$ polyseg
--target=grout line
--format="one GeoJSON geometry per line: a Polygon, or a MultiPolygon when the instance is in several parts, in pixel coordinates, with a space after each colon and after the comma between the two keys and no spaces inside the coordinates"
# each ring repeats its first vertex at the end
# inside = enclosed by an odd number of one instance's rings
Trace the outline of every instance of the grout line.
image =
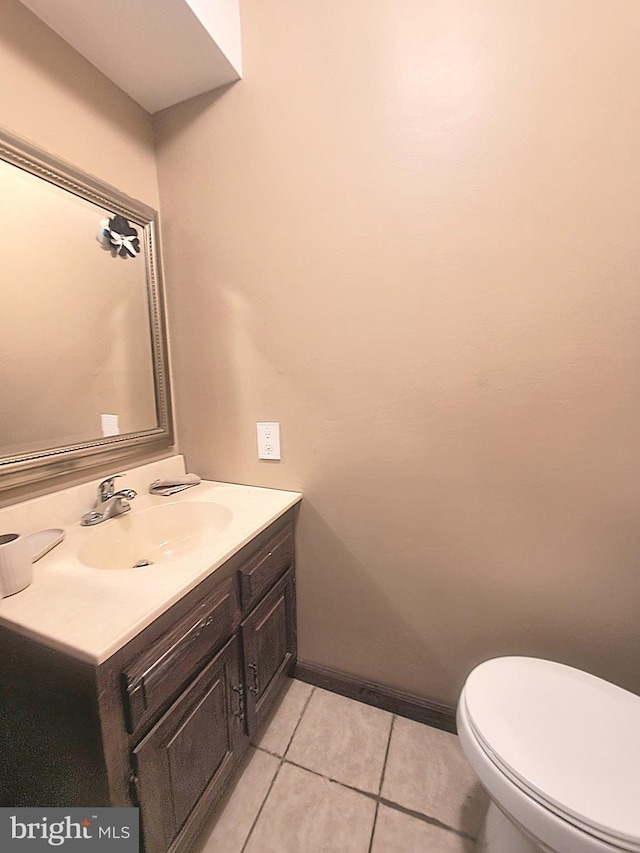
{"type": "MultiPolygon", "coordinates": [[[[241,849],[240,853],[244,853],[251,836],[274,786],[276,780],[285,761],[284,756],[280,756],[265,749],[261,750],[279,759],[279,763],[275,773],[264,798],[252,823],[241,849]]],[[[286,748],[284,751],[285,756],[288,750],[308,705],[315,688],[312,688],[307,698],[286,748]]],[[[257,749],[261,749],[261,747],[253,747],[257,749]]]]}
{"type": "Polygon", "coordinates": [[[376,827],[379,808],[379,803],[376,803],[370,841],[368,851],[368,853],[372,853],[373,845],[375,834],[376,827]]]}
{"type": "Polygon", "coordinates": [[[282,760],[283,756],[276,752],[274,752],[262,746],[256,746],[254,743],[250,745],[255,749],[261,751],[269,755],[278,759],[278,760],[282,760]]]}
{"type": "MultiPolygon", "coordinates": [[[[393,730],[396,718],[396,714],[392,714],[387,742],[378,789],[378,798],[379,798],[381,794],[390,747],[393,730]]],[[[380,800],[376,799],[376,803],[375,810],[368,853],[372,853],[380,804],[380,800]]]]}
{"type": "Polygon", "coordinates": [[[382,771],[378,791],[378,795],[381,795],[386,769],[394,726],[397,718],[395,714],[392,717],[386,750],[384,758],[382,771]]]}
{"type": "Polygon", "coordinates": [[[378,795],[369,791],[365,791],[347,783],[341,781],[333,777],[311,769],[297,762],[287,758],[284,758],[283,762],[292,766],[296,767],[344,788],[362,795],[374,800],[378,800],[378,795]]]}
{"type": "MultiPolygon", "coordinates": [[[[294,727],[291,735],[285,748],[281,754],[273,751],[251,740],[250,745],[255,748],[267,753],[278,758],[282,758],[286,755],[308,705],[315,688],[312,689],[305,702],[298,719],[294,727]]],[[[268,728],[269,723],[265,723],[264,727],[260,731],[261,735],[265,733],[268,728]]],[[[280,709],[278,707],[270,721],[274,719],[277,716],[280,709]]]]}
{"type": "Polygon", "coordinates": [[[294,728],[288,743],[284,751],[282,756],[283,760],[287,754],[292,742],[304,716],[313,695],[315,691],[315,687],[313,687],[308,696],[306,700],[297,722],[294,728]]]}
{"type": "Polygon", "coordinates": [[[244,853],[245,850],[266,803],[280,771],[283,762],[281,760],[272,779],[264,798],[250,827],[241,849],[240,853],[244,853]]]}
{"type": "Polygon", "coordinates": [[[423,822],[451,832],[458,836],[468,840],[475,840],[472,836],[462,830],[451,826],[437,819],[418,811],[411,809],[377,794],[361,789],[332,777],[304,766],[290,759],[283,758],[282,763],[296,767],[326,780],[341,787],[359,794],[372,800],[378,805],[383,805],[417,819],[423,822]]]}
{"type": "Polygon", "coordinates": [[[437,819],[394,802],[382,797],[378,798],[380,804],[419,820],[426,823],[450,832],[464,839],[468,840],[475,841],[475,838],[462,830],[451,826],[437,819]]]}

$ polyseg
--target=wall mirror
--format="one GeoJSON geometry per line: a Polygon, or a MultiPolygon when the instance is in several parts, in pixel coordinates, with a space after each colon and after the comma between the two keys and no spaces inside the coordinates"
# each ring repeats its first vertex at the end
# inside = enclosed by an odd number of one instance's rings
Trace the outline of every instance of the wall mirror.
{"type": "Polygon", "coordinates": [[[0,254],[2,303],[0,341],[0,490],[103,463],[114,464],[137,452],[164,448],[172,443],[172,423],[157,216],[154,210],[0,128],[0,254]]]}

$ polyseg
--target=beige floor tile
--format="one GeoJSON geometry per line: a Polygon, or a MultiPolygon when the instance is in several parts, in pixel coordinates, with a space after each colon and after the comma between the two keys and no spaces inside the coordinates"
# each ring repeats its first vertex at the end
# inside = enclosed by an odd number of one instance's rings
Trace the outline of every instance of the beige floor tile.
{"type": "Polygon", "coordinates": [[[297,680],[292,679],[283,694],[282,698],[267,724],[261,730],[253,741],[254,745],[280,756],[285,754],[308,699],[313,690],[313,686],[297,680]]]}
{"type": "Polygon", "coordinates": [[[389,713],[326,691],[316,688],[307,707],[286,755],[288,760],[333,779],[371,793],[378,793],[392,718],[389,713]]]}
{"type": "Polygon", "coordinates": [[[280,770],[249,840],[245,853],[368,853],[375,812],[375,802],[370,798],[302,769],[285,763],[280,770]]]}
{"type": "Polygon", "coordinates": [[[220,815],[202,847],[197,848],[202,853],[241,853],[244,844],[254,821],[265,799],[280,764],[279,759],[262,751],[251,749],[250,754],[235,788],[223,805],[220,815]]]}
{"type": "Polygon", "coordinates": [[[464,839],[454,833],[429,824],[391,808],[380,805],[377,817],[374,837],[371,853],[473,853],[473,842],[464,839]]]}
{"type": "Polygon", "coordinates": [[[488,805],[488,799],[478,782],[459,745],[457,736],[404,718],[397,717],[394,724],[381,794],[384,798],[431,817],[475,837],[488,805]]]}

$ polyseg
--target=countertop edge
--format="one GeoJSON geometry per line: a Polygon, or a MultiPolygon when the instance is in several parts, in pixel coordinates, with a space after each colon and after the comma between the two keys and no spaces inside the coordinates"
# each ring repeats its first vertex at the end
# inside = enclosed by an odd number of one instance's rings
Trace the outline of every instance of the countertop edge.
{"type": "Polygon", "coordinates": [[[257,536],[303,500],[301,492],[207,481],[210,485],[238,487],[253,491],[262,491],[283,496],[283,501],[277,508],[266,509],[262,519],[249,527],[207,566],[196,572],[181,585],[170,591],[162,601],[150,605],[150,609],[134,621],[131,626],[115,632],[98,648],[96,642],[72,642],[39,630],[27,618],[10,618],[0,609],[0,626],[39,643],[43,646],[63,653],[70,657],[94,666],[100,666],[130,642],[164,613],[181,600],[213,573],[224,565],[257,536]]]}

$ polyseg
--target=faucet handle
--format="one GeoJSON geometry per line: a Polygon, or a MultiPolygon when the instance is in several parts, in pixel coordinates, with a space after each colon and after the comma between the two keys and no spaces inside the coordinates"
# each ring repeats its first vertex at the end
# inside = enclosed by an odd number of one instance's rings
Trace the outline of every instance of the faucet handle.
{"type": "Polygon", "coordinates": [[[125,475],[121,473],[117,473],[106,478],[98,485],[98,493],[99,499],[103,502],[109,499],[114,494],[114,480],[125,475]]]}

